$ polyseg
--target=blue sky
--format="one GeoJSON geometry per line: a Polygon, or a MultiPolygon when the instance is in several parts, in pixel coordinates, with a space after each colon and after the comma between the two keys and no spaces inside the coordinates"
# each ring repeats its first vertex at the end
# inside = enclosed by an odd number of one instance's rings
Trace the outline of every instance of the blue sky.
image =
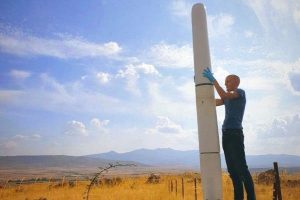
{"type": "MultiPolygon", "coordinates": [[[[81,155],[111,151],[124,152],[140,148],[152,148],[168,147],[181,150],[198,149],[195,102],[191,23],[190,13],[192,5],[197,1],[150,1],[145,0],[117,1],[94,0],[88,1],[11,1],[7,0],[0,3],[0,155],[51,154],[81,155]]],[[[201,1],[206,5],[208,23],[212,68],[218,81],[224,86],[225,75],[233,73],[241,77],[241,87],[246,91],[247,105],[243,124],[247,154],[289,154],[300,155],[300,105],[300,2],[296,0],[226,0],[201,1]]],[[[217,107],[219,128],[224,118],[224,107],[217,107]]]]}

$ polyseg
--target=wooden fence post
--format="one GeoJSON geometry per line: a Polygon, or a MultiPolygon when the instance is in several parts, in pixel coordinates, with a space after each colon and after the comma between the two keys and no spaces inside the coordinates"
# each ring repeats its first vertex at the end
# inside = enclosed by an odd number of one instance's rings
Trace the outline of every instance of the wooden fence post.
{"type": "Polygon", "coordinates": [[[184,200],[184,179],[182,177],[182,197],[184,200]]]}
{"type": "Polygon", "coordinates": [[[195,196],[195,200],[197,200],[197,180],[198,179],[194,178],[194,186],[195,196]]]}
{"type": "Polygon", "coordinates": [[[280,183],[279,172],[278,167],[278,163],[276,162],[273,163],[274,167],[274,174],[275,178],[273,186],[273,200],[282,200],[281,188],[280,183]]]}
{"type": "Polygon", "coordinates": [[[177,190],[178,192],[177,187],[177,179],[175,180],[175,184],[176,188],[175,186],[176,195],[177,197],[177,190]]]}

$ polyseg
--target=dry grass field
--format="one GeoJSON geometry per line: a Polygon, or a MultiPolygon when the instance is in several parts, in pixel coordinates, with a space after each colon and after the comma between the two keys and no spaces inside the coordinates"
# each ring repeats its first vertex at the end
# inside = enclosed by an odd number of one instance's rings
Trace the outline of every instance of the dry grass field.
{"type": "MultiPolygon", "coordinates": [[[[184,181],[184,200],[194,200],[195,198],[194,180],[197,179],[197,195],[198,199],[202,199],[201,186],[201,180],[199,174],[191,173],[185,173],[183,174],[173,175],[161,174],[158,179],[149,179],[149,176],[121,177],[108,178],[102,177],[98,183],[92,187],[89,197],[90,200],[98,199],[99,200],[172,200],[183,199],[182,192],[182,177],[184,181]],[[177,181],[177,193],[176,190],[176,179],[177,181]],[[173,186],[173,192],[171,186],[171,181],[173,186]]],[[[10,183],[6,184],[2,184],[0,191],[0,200],[75,200],[84,199],[85,194],[89,181],[72,181],[64,179],[64,180],[48,181],[40,183],[39,182],[27,184],[24,180],[22,184],[16,184],[10,183]]],[[[281,174],[281,179],[282,195],[284,200],[300,200],[300,174],[295,174],[291,175],[285,174],[281,174]]],[[[273,187],[271,178],[266,175],[253,175],[258,200],[272,199],[273,187]]],[[[224,200],[229,200],[233,199],[232,186],[228,175],[224,173],[223,176],[223,192],[224,200]]]]}

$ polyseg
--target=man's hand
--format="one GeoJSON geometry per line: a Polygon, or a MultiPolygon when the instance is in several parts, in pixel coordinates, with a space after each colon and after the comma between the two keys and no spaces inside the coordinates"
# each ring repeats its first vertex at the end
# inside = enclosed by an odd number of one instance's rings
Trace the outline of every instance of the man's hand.
{"type": "Polygon", "coordinates": [[[204,69],[202,75],[204,76],[202,77],[206,77],[211,83],[214,83],[215,79],[216,80],[213,75],[213,73],[209,70],[211,69],[208,68],[204,69]]]}

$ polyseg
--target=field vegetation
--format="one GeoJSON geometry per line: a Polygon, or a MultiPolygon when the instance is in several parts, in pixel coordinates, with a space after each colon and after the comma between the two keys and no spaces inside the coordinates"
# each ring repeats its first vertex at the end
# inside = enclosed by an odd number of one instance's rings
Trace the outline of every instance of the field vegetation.
{"type": "MultiPolygon", "coordinates": [[[[134,176],[125,176],[121,177],[109,175],[101,176],[91,188],[88,199],[93,200],[95,199],[100,200],[177,200],[181,199],[190,200],[195,200],[195,179],[196,181],[196,194],[198,200],[202,199],[201,184],[201,179],[199,174],[190,172],[181,174],[158,174],[134,176]],[[182,180],[184,188],[182,189],[182,180]]],[[[91,181],[86,180],[68,179],[66,178],[51,180],[45,178],[40,180],[36,179],[28,180],[8,181],[1,183],[0,196],[0,200],[78,200],[87,199],[87,187],[91,181]]],[[[300,174],[289,174],[281,173],[281,188],[283,199],[288,200],[299,200],[300,196],[300,174]]],[[[253,176],[255,184],[255,188],[258,200],[272,199],[273,193],[273,175],[269,172],[255,174],[253,176]]],[[[227,173],[223,173],[223,192],[224,200],[229,200],[233,199],[233,191],[231,181],[227,173]]]]}

